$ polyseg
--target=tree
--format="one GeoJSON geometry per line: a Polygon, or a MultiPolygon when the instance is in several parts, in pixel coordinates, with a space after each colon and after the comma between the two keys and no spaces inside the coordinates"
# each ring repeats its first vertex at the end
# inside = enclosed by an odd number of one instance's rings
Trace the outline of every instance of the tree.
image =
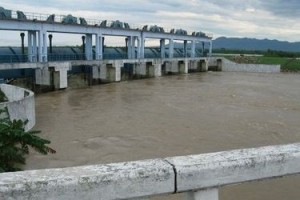
{"type": "Polygon", "coordinates": [[[25,163],[25,155],[29,154],[29,147],[31,147],[38,152],[44,154],[53,153],[57,152],[46,145],[51,143],[49,140],[46,140],[36,135],[41,131],[30,131],[26,132],[24,128],[28,121],[16,120],[10,121],[9,114],[7,108],[3,108],[5,109],[0,109],[0,172],[9,172],[21,170],[20,166],[25,163]]]}

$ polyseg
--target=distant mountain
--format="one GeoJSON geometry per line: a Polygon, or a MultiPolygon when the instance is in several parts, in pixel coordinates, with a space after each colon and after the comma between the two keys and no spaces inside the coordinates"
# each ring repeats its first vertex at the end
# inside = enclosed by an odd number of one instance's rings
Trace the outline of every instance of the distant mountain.
{"type": "Polygon", "coordinates": [[[224,49],[252,50],[258,50],[265,51],[269,49],[274,50],[281,51],[296,52],[300,52],[300,42],[294,42],[294,43],[283,41],[273,40],[263,39],[263,40],[247,38],[233,38],[219,37],[213,41],[213,48],[215,49],[226,48],[224,49]]]}

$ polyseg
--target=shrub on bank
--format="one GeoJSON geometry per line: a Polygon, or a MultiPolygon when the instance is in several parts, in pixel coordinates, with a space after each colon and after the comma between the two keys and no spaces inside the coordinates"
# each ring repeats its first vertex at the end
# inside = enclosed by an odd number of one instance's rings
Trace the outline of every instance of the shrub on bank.
{"type": "Polygon", "coordinates": [[[10,121],[9,114],[7,108],[3,108],[5,109],[0,109],[0,168],[0,172],[9,172],[21,170],[21,165],[25,165],[25,155],[29,154],[29,148],[32,148],[38,152],[44,154],[53,153],[57,152],[46,145],[51,143],[49,140],[46,140],[36,135],[41,131],[31,131],[25,132],[24,128],[28,121],[16,120],[10,121]]]}

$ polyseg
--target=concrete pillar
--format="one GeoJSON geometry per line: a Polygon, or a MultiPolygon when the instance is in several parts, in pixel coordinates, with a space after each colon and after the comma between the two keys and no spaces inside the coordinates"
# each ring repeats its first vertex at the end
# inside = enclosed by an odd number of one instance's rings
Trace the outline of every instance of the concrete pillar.
{"type": "Polygon", "coordinates": [[[32,42],[32,55],[33,55],[32,59],[33,61],[31,62],[37,62],[37,56],[38,58],[37,53],[37,33],[38,32],[34,31],[32,33],[32,39],[33,37],[32,42]]]}
{"type": "Polygon", "coordinates": [[[68,84],[67,73],[69,69],[69,67],[68,67],[58,66],[60,67],[55,67],[55,72],[59,72],[56,74],[60,77],[56,77],[58,78],[54,80],[54,85],[56,89],[64,89],[68,87],[68,84]]]}
{"type": "Polygon", "coordinates": [[[125,40],[126,45],[127,49],[127,59],[131,59],[131,38],[129,35],[125,40]]]}
{"type": "Polygon", "coordinates": [[[147,75],[146,63],[145,62],[141,62],[136,64],[135,65],[135,71],[134,71],[136,75],[145,76],[147,75]]]}
{"type": "Polygon", "coordinates": [[[219,200],[219,198],[218,189],[214,188],[212,189],[205,190],[193,192],[187,192],[185,195],[185,200],[219,200]]]}
{"type": "Polygon", "coordinates": [[[92,66],[92,78],[95,79],[100,79],[100,66],[92,66]]]}
{"type": "Polygon", "coordinates": [[[102,39],[102,35],[97,34],[95,35],[96,39],[96,47],[95,51],[96,49],[96,54],[95,59],[98,60],[102,60],[103,58],[103,51],[102,47],[103,49],[103,43],[102,45],[103,40],[102,39]]]}
{"type": "Polygon", "coordinates": [[[203,59],[199,60],[190,60],[189,62],[190,66],[190,70],[193,72],[204,72],[208,70],[208,68],[207,59],[203,59]]]}
{"type": "Polygon", "coordinates": [[[121,67],[123,67],[123,62],[119,61],[114,61],[113,67],[115,68],[115,81],[117,82],[121,81],[121,67]]]}
{"type": "Polygon", "coordinates": [[[107,68],[106,64],[101,64],[100,67],[100,79],[103,80],[107,80],[107,68]]]}
{"type": "Polygon", "coordinates": [[[86,34],[86,38],[85,49],[85,54],[86,60],[93,60],[93,56],[92,45],[92,34],[86,34]]]}
{"type": "Polygon", "coordinates": [[[133,37],[129,36],[127,38],[127,58],[130,59],[131,59],[131,55],[132,56],[131,54],[132,52],[131,48],[132,48],[131,44],[132,46],[132,38],[133,37]]]}
{"type": "Polygon", "coordinates": [[[201,71],[203,72],[208,71],[208,67],[209,59],[206,59],[202,61],[201,64],[201,71]]]}
{"type": "Polygon", "coordinates": [[[136,37],[132,36],[131,39],[132,37],[131,42],[131,59],[135,59],[135,42],[136,44],[135,40],[136,42],[136,37]]]}
{"type": "Polygon", "coordinates": [[[28,62],[33,62],[33,46],[32,41],[33,43],[32,39],[33,40],[32,32],[30,31],[29,30],[27,36],[28,34],[28,62]]]}
{"type": "Polygon", "coordinates": [[[209,55],[207,56],[211,57],[212,55],[212,41],[210,41],[209,46],[209,55]]]}
{"type": "Polygon", "coordinates": [[[43,62],[47,62],[48,60],[48,48],[46,47],[48,47],[47,43],[48,37],[47,36],[47,32],[43,32],[43,62]]]}
{"type": "Polygon", "coordinates": [[[174,41],[175,40],[171,39],[169,41],[169,58],[173,58],[174,56],[174,41]]]}
{"type": "Polygon", "coordinates": [[[139,37],[137,37],[137,59],[140,59],[141,57],[141,38],[139,37]]]}
{"type": "Polygon", "coordinates": [[[178,61],[169,61],[165,63],[165,69],[166,73],[170,72],[171,73],[177,73],[179,72],[178,61]]]}
{"type": "Polygon", "coordinates": [[[165,58],[165,39],[161,39],[160,42],[160,47],[161,57],[162,59],[165,58]]]}
{"type": "Polygon", "coordinates": [[[183,73],[188,74],[188,70],[189,60],[185,59],[183,65],[184,65],[183,68],[184,66],[183,73]]]}
{"type": "Polygon", "coordinates": [[[35,69],[35,84],[40,85],[44,85],[49,86],[51,85],[51,81],[50,72],[48,68],[49,67],[45,67],[43,68],[39,68],[35,69]]]}
{"type": "Polygon", "coordinates": [[[30,47],[31,47],[30,58],[31,61],[29,62],[37,62],[37,32],[35,31],[30,31],[31,44],[30,47]]]}
{"type": "Polygon", "coordinates": [[[134,36],[133,39],[132,47],[132,51],[133,59],[136,59],[137,57],[137,53],[136,48],[137,50],[136,46],[138,39],[138,37],[134,36]]]}
{"type": "Polygon", "coordinates": [[[39,40],[38,46],[39,44],[38,51],[38,61],[41,62],[47,62],[47,32],[42,30],[41,30],[37,33],[39,34],[38,37],[38,42],[39,40]]]}
{"type": "Polygon", "coordinates": [[[41,85],[48,86],[54,85],[55,89],[63,89],[68,87],[68,84],[67,73],[70,68],[70,63],[68,62],[60,62],[56,64],[56,66],[48,66],[41,68],[39,68],[35,69],[35,80],[37,85],[41,85]],[[52,69],[51,71],[49,70],[52,69]]]}
{"type": "Polygon", "coordinates": [[[187,56],[187,50],[188,52],[187,47],[187,40],[184,40],[184,49],[183,50],[185,59],[187,56]]]}
{"type": "Polygon", "coordinates": [[[43,62],[42,54],[43,52],[42,53],[43,49],[43,35],[42,31],[39,31],[38,40],[38,60],[39,62],[43,62]]]}
{"type": "Polygon", "coordinates": [[[191,46],[191,57],[194,58],[195,58],[195,51],[196,45],[196,41],[192,41],[191,46]]]}
{"type": "Polygon", "coordinates": [[[154,66],[154,75],[155,77],[159,77],[162,76],[162,64],[160,63],[155,63],[154,66]]]}
{"type": "Polygon", "coordinates": [[[145,53],[145,39],[143,35],[143,33],[141,38],[140,53],[140,58],[143,59],[144,57],[144,53],[145,55],[144,51],[145,53]]]}
{"type": "Polygon", "coordinates": [[[127,40],[127,55],[128,59],[134,59],[136,58],[135,47],[136,39],[138,39],[134,36],[128,36],[126,42],[127,40]]]}
{"type": "Polygon", "coordinates": [[[222,59],[217,59],[217,71],[222,71],[222,59]]]}

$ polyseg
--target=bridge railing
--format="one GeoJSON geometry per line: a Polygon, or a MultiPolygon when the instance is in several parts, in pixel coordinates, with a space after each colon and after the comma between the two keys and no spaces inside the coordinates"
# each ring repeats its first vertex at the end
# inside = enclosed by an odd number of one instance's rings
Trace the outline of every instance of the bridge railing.
{"type": "Polygon", "coordinates": [[[24,54],[1,54],[0,57],[0,63],[13,63],[28,62],[28,55],[24,54]]]}
{"type": "MultiPolygon", "coordinates": [[[[86,55],[82,53],[65,54],[53,53],[48,53],[47,56],[47,60],[50,61],[65,61],[82,60],[86,60],[86,55]]],[[[29,56],[26,54],[1,54],[0,57],[0,63],[20,63],[29,62],[29,56]]],[[[126,52],[121,53],[121,52],[117,53],[106,53],[102,54],[103,58],[101,59],[106,60],[113,60],[124,59],[128,59],[128,56],[126,52]]],[[[190,58],[192,54],[188,53],[185,55],[183,52],[179,51],[176,51],[173,56],[173,58],[190,58]]],[[[159,52],[157,53],[146,53],[144,54],[144,58],[151,58],[155,59],[157,58],[161,58],[161,56],[159,52]]],[[[31,57],[33,61],[31,62],[37,62],[38,56],[36,55],[31,55],[31,57]]],[[[197,57],[201,57],[206,56],[201,53],[196,52],[195,56],[197,57]]],[[[93,60],[95,60],[95,52],[93,55],[93,60]]],[[[165,58],[168,58],[168,54],[166,52],[165,58]]]]}
{"type": "Polygon", "coordinates": [[[147,199],[153,196],[178,193],[186,193],[187,199],[200,200],[219,200],[218,189],[226,185],[298,174],[300,173],[300,144],[294,144],[228,151],[214,153],[158,159],[102,165],[97,165],[56,169],[49,169],[0,174],[0,199],[99,199],[103,200],[122,199],[147,199]]]}

